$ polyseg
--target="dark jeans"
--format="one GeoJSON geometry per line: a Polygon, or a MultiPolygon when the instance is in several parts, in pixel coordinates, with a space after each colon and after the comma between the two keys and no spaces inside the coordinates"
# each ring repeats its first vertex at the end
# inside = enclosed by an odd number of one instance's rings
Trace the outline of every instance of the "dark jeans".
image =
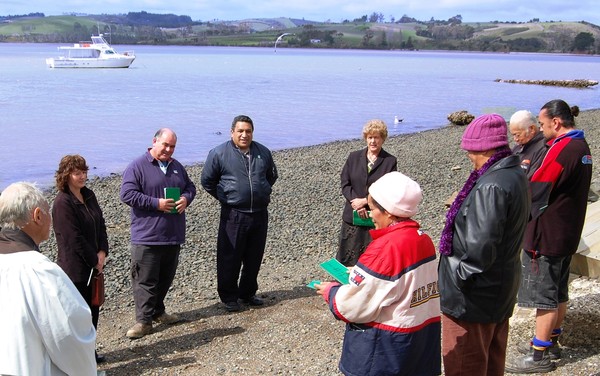
{"type": "Polygon", "coordinates": [[[92,289],[91,282],[89,286],[86,281],[84,282],[79,282],[73,283],[90,308],[92,317],[92,321],[95,328],[97,330],[98,323],[99,317],[99,307],[92,306],[91,302],[92,294],[92,289]]]}
{"type": "Polygon", "coordinates": [[[139,245],[131,244],[131,251],[132,262],[131,267],[132,286],[135,305],[136,317],[136,322],[148,324],[152,323],[153,318],[165,312],[164,299],[173,281],[178,264],[180,251],[180,245],[139,245]]]}
{"type": "Polygon", "coordinates": [[[238,298],[248,298],[254,296],[258,288],[257,279],[263,257],[266,241],[268,225],[268,213],[267,209],[254,213],[245,213],[222,205],[217,244],[217,273],[218,291],[221,301],[226,302],[237,301],[238,298]]]}

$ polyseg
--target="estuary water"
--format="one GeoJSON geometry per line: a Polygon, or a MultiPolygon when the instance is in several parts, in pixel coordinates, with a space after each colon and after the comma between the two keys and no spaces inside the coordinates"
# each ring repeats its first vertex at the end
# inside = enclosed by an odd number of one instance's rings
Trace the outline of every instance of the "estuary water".
{"type": "Polygon", "coordinates": [[[448,113],[464,109],[475,115],[495,111],[508,118],[517,109],[528,109],[535,113],[548,100],[560,98],[584,110],[600,107],[600,88],[578,89],[497,83],[494,79],[600,79],[600,57],[542,54],[505,54],[448,52],[291,49],[220,47],[157,46],[113,46],[119,51],[134,50],[137,58],[129,69],[51,69],[46,67],[44,58],[57,56],[55,44],[0,44],[0,131],[5,160],[0,171],[0,189],[18,180],[35,181],[46,187],[53,185],[53,176],[61,156],[78,152],[87,159],[92,177],[122,172],[126,165],[150,146],[154,132],[163,125],[173,128],[179,137],[174,157],[186,164],[202,162],[211,148],[228,139],[232,117],[241,114],[249,115],[255,122],[255,139],[274,150],[313,145],[339,140],[360,138],[363,124],[371,118],[384,119],[392,135],[438,128],[448,124],[448,113]],[[395,115],[404,121],[394,125],[395,115]]]}

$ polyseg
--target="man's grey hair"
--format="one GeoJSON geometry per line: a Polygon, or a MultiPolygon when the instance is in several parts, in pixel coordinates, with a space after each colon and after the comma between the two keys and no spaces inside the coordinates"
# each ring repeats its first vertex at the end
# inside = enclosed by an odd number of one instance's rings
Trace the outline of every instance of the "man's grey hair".
{"type": "Polygon", "coordinates": [[[537,125],[537,120],[535,116],[531,112],[527,110],[521,110],[514,113],[509,120],[509,124],[515,126],[520,129],[524,130],[528,129],[531,125],[537,125]]]}
{"type": "Polygon", "coordinates": [[[172,133],[175,139],[177,140],[177,136],[173,130],[169,128],[163,127],[165,128],[159,128],[161,129],[157,130],[154,136],[154,138],[160,138],[163,134],[168,132],[172,133]]]}
{"type": "Polygon", "coordinates": [[[5,188],[0,195],[0,228],[21,229],[30,222],[34,210],[37,206],[46,213],[49,213],[49,205],[41,190],[37,188],[35,184],[24,182],[18,182],[12,184],[5,188]]]}

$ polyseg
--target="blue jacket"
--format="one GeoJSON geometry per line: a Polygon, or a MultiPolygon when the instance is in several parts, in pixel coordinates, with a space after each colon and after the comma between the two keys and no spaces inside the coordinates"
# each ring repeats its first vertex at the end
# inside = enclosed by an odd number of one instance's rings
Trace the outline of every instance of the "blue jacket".
{"type": "Polygon", "coordinates": [[[164,187],[179,187],[182,195],[187,199],[187,206],[191,204],[196,194],[196,187],[190,179],[184,167],[173,158],[167,168],[167,174],[163,173],[157,162],[148,151],[147,152],[131,162],[124,172],[120,193],[120,197],[123,202],[131,207],[131,243],[141,245],[175,245],[184,243],[186,226],[185,211],[181,214],[164,213],[158,210],[160,198],[164,198],[164,187]]]}
{"type": "Polygon", "coordinates": [[[222,205],[229,206],[243,212],[251,213],[265,210],[270,202],[270,195],[274,184],[278,177],[277,171],[270,150],[264,146],[254,141],[250,144],[249,155],[250,168],[248,172],[244,154],[230,140],[212,149],[209,153],[201,175],[201,184],[208,193],[219,200],[222,205]]]}

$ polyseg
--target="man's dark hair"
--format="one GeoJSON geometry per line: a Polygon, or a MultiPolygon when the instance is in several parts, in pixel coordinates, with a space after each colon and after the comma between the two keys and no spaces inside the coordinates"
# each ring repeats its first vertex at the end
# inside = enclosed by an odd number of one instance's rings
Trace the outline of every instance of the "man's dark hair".
{"type": "Polygon", "coordinates": [[[254,131],[254,127],[253,122],[251,118],[245,115],[239,115],[235,117],[232,122],[231,128],[232,132],[235,128],[237,122],[243,122],[248,123],[251,125],[252,131],[254,131]]]}
{"type": "Polygon", "coordinates": [[[570,128],[575,127],[575,120],[574,118],[578,115],[580,111],[578,106],[570,107],[566,102],[562,100],[557,99],[548,102],[543,106],[542,106],[541,110],[546,110],[546,114],[551,118],[557,117],[561,119],[564,126],[570,128]]]}

